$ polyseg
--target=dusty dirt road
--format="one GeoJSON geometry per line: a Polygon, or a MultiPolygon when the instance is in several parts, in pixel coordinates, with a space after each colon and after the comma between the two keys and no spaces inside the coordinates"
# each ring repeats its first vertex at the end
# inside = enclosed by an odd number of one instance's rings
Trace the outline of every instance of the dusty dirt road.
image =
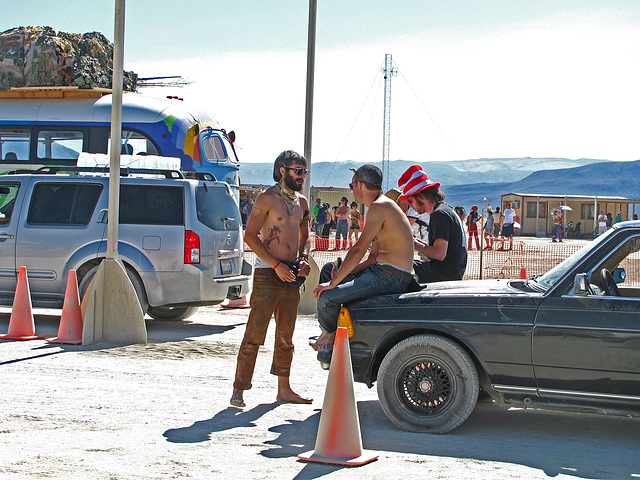
{"type": "MultiPolygon", "coordinates": [[[[318,334],[317,322],[310,316],[300,316],[294,340],[297,347],[291,382],[300,393],[314,398],[314,405],[292,405],[275,403],[275,378],[269,375],[273,330],[259,356],[253,389],[246,393],[247,408],[240,410],[229,407],[237,348],[243,335],[247,311],[208,307],[185,322],[147,321],[149,344],[129,346],[60,346],[39,340],[27,342],[0,341],[0,479],[203,479],[275,479],[356,478],[379,479],[414,478],[443,479],[532,479],[549,478],[625,479],[640,478],[640,419],[513,409],[504,411],[491,404],[479,404],[468,421],[452,433],[436,436],[401,432],[383,415],[374,389],[355,384],[364,448],[380,452],[380,460],[357,469],[299,462],[296,455],[314,448],[327,375],[319,366],[307,338],[318,334]]],[[[36,310],[36,332],[56,336],[59,311],[36,310]]],[[[10,309],[0,309],[0,334],[7,331],[10,309]]]]}

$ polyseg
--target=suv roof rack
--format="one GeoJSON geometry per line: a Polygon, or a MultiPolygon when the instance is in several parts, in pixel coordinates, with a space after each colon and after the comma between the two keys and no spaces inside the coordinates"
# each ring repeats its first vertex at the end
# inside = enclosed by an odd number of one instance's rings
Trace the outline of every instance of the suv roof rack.
{"type": "Polygon", "coordinates": [[[213,174],[209,172],[188,171],[186,172],[182,172],[185,178],[203,180],[217,181],[217,179],[213,174]]]}
{"type": "MultiPolygon", "coordinates": [[[[29,172],[32,174],[46,174],[69,173],[79,173],[83,172],[90,173],[107,173],[111,170],[109,166],[82,167],[70,166],[45,166],[29,172]]],[[[159,169],[150,169],[140,168],[120,167],[120,176],[126,177],[131,174],[158,175],[161,175],[168,179],[182,179],[186,177],[179,170],[159,169]]]]}

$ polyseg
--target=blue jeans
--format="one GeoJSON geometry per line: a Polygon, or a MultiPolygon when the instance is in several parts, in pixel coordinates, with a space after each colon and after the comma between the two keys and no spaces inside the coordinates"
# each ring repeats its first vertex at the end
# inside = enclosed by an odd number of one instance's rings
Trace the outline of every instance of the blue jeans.
{"type": "Polygon", "coordinates": [[[338,317],[342,304],[355,300],[367,298],[385,294],[405,293],[412,278],[411,274],[389,266],[374,264],[357,277],[330,290],[323,291],[317,303],[318,319],[321,329],[327,333],[334,333],[337,329],[338,317]]]}
{"type": "Polygon", "coordinates": [[[338,219],[337,222],[335,237],[337,241],[341,236],[343,240],[347,240],[348,230],[349,225],[347,219],[338,219]]]}

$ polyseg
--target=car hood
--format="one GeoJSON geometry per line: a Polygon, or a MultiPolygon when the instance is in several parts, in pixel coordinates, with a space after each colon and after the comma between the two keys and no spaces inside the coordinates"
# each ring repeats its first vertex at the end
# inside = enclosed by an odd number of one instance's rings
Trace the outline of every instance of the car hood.
{"type": "Polygon", "coordinates": [[[463,298],[475,297],[479,299],[488,299],[503,296],[525,296],[542,297],[542,291],[531,286],[528,280],[491,279],[493,280],[470,280],[438,282],[424,285],[421,291],[392,295],[386,295],[359,300],[348,305],[349,309],[376,308],[395,306],[399,306],[427,304],[435,302],[440,303],[458,302],[463,298]]]}

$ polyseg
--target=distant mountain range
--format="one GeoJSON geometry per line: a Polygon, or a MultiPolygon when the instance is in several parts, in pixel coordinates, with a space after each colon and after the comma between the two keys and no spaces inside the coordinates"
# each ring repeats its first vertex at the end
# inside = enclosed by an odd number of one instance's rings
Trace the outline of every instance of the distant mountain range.
{"type": "MultiPolygon", "coordinates": [[[[442,184],[441,189],[447,197],[445,201],[453,206],[462,205],[468,210],[471,205],[498,205],[502,194],[513,193],[620,196],[632,199],[640,199],[640,161],[620,162],[591,159],[527,158],[479,159],[451,162],[425,162],[421,164],[429,178],[442,184]]],[[[311,182],[314,187],[321,186],[348,187],[352,175],[348,168],[357,168],[363,163],[351,162],[318,162],[312,164],[311,182]]],[[[240,173],[242,183],[272,185],[272,163],[241,164],[240,173]]],[[[407,168],[416,162],[402,160],[390,161],[389,187],[397,186],[397,180],[407,168]]]]}
{"type": "Polygon", "coordinates": [[[443,186],[442,190],[447,197],[446,202],[467,207],[474,204],[483,205],[489,202],[493,205],[498,205],[502,194],[513,193],[618,196],[630,199],[640,199],[640,160],[627,162],[617,162],[605,161],[572,168],[564,168],[536,171],[517,181],[501,183],[481,183],[463,185],[443,186]]]}
{"type": "MultiPolygon", "coordinates": [[[[481,183],[506,183],[518,181],[536,171],[572,168],[605,161],[592,159],[538,158],[503,158],[501,159],[479,159],[443,162],[422,162],[421,164],[429,177],[445,186],[481,183]]],[[[357,168],[367,162],[348,162],[313,162],[311,170],[311,185],[319,186],[347,187],[351,180],[350,167],[357,168]]],[[[241,182],[247,184],[272,184],[273,163],[241,163],[240,170],[241,182]]],[[[407,168],[417,162],[405,160],[396,160],[389,163],[389,187],[396,186],[397,180],[407,168]]],[[[379,161],[376,165],[381,166],[379,161]]]]}

